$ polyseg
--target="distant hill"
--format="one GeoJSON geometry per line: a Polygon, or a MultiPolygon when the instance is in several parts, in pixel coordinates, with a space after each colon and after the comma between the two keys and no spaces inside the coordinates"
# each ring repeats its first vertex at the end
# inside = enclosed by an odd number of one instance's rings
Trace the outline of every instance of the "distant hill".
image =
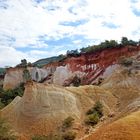
{"type": "Polygon", "coordinates": [[[6,69],[4,68],[0,68],[0,75],[4,75],[6,71],[6,69]]]}
{"type": "Polygon", "coordinates": [[[50,58],[41,59],[33,63],[33,66],[36,66],[41,67],[49,63],[56,62],[60,61],[66,58],[66,56],[64,55],[58,55],[60,56],[48,57],[50,58]]]}

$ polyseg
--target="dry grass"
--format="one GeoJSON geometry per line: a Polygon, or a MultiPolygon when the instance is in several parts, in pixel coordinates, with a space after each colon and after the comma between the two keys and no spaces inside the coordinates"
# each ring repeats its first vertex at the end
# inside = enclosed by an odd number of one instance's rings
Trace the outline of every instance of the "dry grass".
{"type": "Polygon", "coordinates": [[[106,126],[104,126],[88,137],[83,140],[140,140],[140,111],[133,113],[130,115],[128,115],[128,116],[118,120],[113,123],[106,126]]]}

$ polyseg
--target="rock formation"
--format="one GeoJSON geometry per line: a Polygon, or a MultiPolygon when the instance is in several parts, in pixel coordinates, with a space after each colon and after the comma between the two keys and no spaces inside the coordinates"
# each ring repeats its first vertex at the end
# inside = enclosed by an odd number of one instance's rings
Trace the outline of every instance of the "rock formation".
{"type": "Polygon", "coordinates": [[[140,133],[139,129],[140,123],[140,85],[139,87],[140,79],[140,62],[139,55],[135,57],[134,56],[134,61],[132,65],[128,67],[123,67],[121,66],[117,69],[116,69],[114,73],[102,83],[102,87],[107,90],[111,92],[117,99],[118,104],[117,102],[116,106],[118,110],[115,114],[115,115],[114,119],[110,121],[98,128],[88,136],[82,139],[83,140],[93,140],[91,139],[98,140],[117,140],[115,139],[122,140],[139,140],[140,138],[140,133]]]}
{"type": "Polygon", "coordinates": [[[74,118],[79,119],[81,114],[79,110],[78,103],[78,101],[73,94],[65,90],[58,87],[53,86],[47,86],[39,84],[31,83],[27,83],[24,95],[22,98],[17,97],[14,101],[1,111],[2,112],[2,116],[7,116],[7,119],[11,122],[15,129],[19,132],[32,134],[33,133],[40,133],[45,134],[53,130],[56,125],[69,116],[73,116],[74,118]]]}
{"type": "Polygon", "coordinates": [[[17,97],[10,104],[0,111],[0,115],[8,120],[12,127],[19,135],[23,135],[27,136],[28,135],[39,134],[46,135],[50,133],[55,131],[58,127],[60,127],[64,119],[65,119],[70,116],[72,116],[75,120],[75,122],[83,124],[82,123],[84,119],[85,113],[85,112],[92,107],[95,102],[95,101],[99,100],[104,104],[105,108],[104,107],[104,112],[106,115],[115,110],[116,99],[114,98],[112,94],[99,87],[95,86],[85,86],[77,88],[75,87],[69,87],[65,88],[52,85],[48,85],[31,82],[26,84],[26,87],[23,98],[17,97]]]}
{"type": "MultiPolygon", "coordinates": [[[[81,84],[84,85],[91,84],[95,84],[98,80],[101,76],[101,78],[105,78],[113,72],[118,66],[118,60],[123,56],[127,57],[135,55],[140,50],[140,46],[133,47],[129,46],[129,47],[112,48],[105,50],[99,51],[101,52],[89,53],[81,54],[81,56],[75,57],[69,57],[66,59],[62,61],[58,62],[53,62],[48,64],[42,68],[30,67],[28,68],[32,77],[33,80],[38,82],[53,83],[59,85],[70,85],[73,77],[76,75],[77,76],[81,79],[81,84]]],[[[15,67],[17,68],[9,68],[6,73],[4,80],[4,89],[12,89],[19,85],[23,80],[22,75],[23,69],[21,68],[15,67]]]]}
{"type": "MultiPolygon", "coordinates": [[[[17,67],[13,68],[8,68],[6,72],[6,74],[4,78],[3,88],[6,90],[10,89],[14,89],[16,87],[21,83],[24,82],[23,77],[23,72],[24,68],[20,67],[17,67]]],[[[28,69],[32,78],[32,80],[39,82],[45,79],[49,74],[49,73],[46,69],[42,69],[35,67],[28,67],[28,69]]]]}
{"type": "Polygon", "coordinates": [[[77,132],[77,139],[88,140],[114,140],[118,139],[127,140],[139,140],[140,136],[139,128],[140,122],[140,85],[139,87],[140,79],[140,54],[133,56],[133,63],[129,66],[118,65],[114,72],[107,78],[103,82],[100,86],[88,85],[76,87],[64,87],[56,85],[51,85],[43,83],[31,82],[27,83],[25,87],[25,91],[23,97],[16,97],[14,101],[0,111],[0,116],[8,120],[8,121],[19,136],[23,135],[28,140],[33,135],[38,134],[43,135],[47,135],[56,131],[61,127],[62,123],[67,117],[72,116],[75,120],[75,125],[79,125],[72,128],[77,132]],[[89,131],[89,134],[85,136],[85,134],[87,127],[84,122],[86,116],[86,112],[94,105],[95,101],[100,101],[103,105],[103,112],[104,116],[97,125],[89,131]]]}
{"type": "Polygon", "coordinates": [[[62,62],[54,63],[44,66],[44,68],[53,69],[52,74],[52,79],[58,79],[58,76],[59,78],[59,79],[63,79],[63,81],[59,81],[55,82],[60,85],[63,85],[63,82],[70,80],[70,75],[72,76],[76,75],[82,79],[82,84],[93,84],[97,81],[99,77],[105,78],[112,73],[113,70],[117,68],[119,59],[124,56],[127,57],[133,56],[133,55],[137,54],[140,49],[140,47],[138,46],[134,47],[129,46],[129,47],[112,48],[105,50],[99,51],[101,52],[89,53],[81,54],[81,56],[77,57],[71,57],[66,59],[62,62]],[[64,75],[60,71],[60,69],[63,69],[63,70],[65,69],[64,75]],[[65,79],[64,76],[65,74],[66,75],[65,79]],[[59,70],[59,72],[57,71],[59,70]]]}

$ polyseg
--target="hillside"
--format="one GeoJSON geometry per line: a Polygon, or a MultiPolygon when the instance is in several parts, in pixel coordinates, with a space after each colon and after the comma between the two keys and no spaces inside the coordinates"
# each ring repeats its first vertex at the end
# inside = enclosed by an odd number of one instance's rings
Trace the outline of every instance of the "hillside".
{"type": "Polygon", "coordinates": [[[139,53],[128,59],[132,59],[132,63],[129,66],[123,63],[116,68],[101,84],[97,86],[93,85],[88,85],[76,87],[65,87],[53,85],[34,82],[27,82],[24,93],[23,97],[17,97],[7,106],[0,111],[0,116],[8,120],[9,123],[15,132],[18,137],[22,140],[30,140],[32,136],[37,134],[40,135],[58,134],[60,135],[68,131],[74,131],[76,134],[76,140],[93,140],[91,139],[99,140],[139,140],[140,136],[139,130],[140,120],[140,115],[139,111],[140,103],[140,89],[139,85],[140,81],[140,58],[139,53]],[[103,117],[99,121],[97,125],[94,124],[94,128],[84,123],[87,118],[87,111],[93,107],[97,101],[100,101],[103,106],[103,117]],[[74,124],[68,130],[66,129],[63,133],[62,125],[64,120],[71,115],[74,119],[74,124]]]}
{"type": "Polygon", "coordinates": [[[140,89],[139,85],[140,81],[140,62],[139,55],[138,55],[134,57],[134,61],[132,65],[128,67],[120,67],[108,78],[102,83],[102,87],[109,91],[117,98],[117,102],[118,102],[116,105],[118,110],[114,118],[111,122],[107,122],[107,123],[85,138],[83,139],[86,140],[93,140],[91,139],[98,140],[117,140],[115,139],[124,140],[139,140],[140,138],[140,133],[139,129],[140,121],[140,110],[139,112],[140,106],[140,89]]]}
{"type": "Polygon", "coordinates": [[[6,69],[4,68],[0,68],[0,75],[4,75],[6,71],[6,69]]]}
{"type": "Polygon", "coordinates": [[[34,66],[43,67],[45,65],[50,64],[48,63],[58,62],[64,59],[66,57],[64,55],[61,55],[52,57],[49,58],[41,59],[31,64],[34,66]]]}
{"type": "Polygon", "coordinates": [[[56,137],[61,140],[69,140],[68,137],[73,137],[73,140],[76,136],[76,140],[114,140],[118,139],[123,140],[139,140],[139,125],[140,121],[139,117],[140,97],[140,85],[139,87],[140,79],[140,46],[137,44],[126,44],[125,46],[118,44],[112,47],[111,45],[112,41],[107,41],[95,48],[91,46],[82,50],[80,54],[76,51],[68,51],[66,56],[61,55],[58,57],[54,57],[37,61],[34,65],[43,66],[39,68],[28,64],[26,60],[22,60],[20,64],[13,68],[7,68],[4,77],[4,82],[2,77],[3,88],[0,89],[0,107],[2,108],[0,111],[0,118],[7,121],[14,135],[15,135],[21,140],[33,140],[32,138],[36,135],[40,137],[43,136],[47,139],[52,140],[56,137]]]}
{"type": "Polygon", "coordinates": [[[14,101],[0,111],[0,115],[8,120],[12,127],[18,134],[20,136],[25,135],[25,136],[38,134],[43,135],[47,135],[51,132],[55,132],[57,131],[57,127],[61,127],[63,120],[70,116],[74,118],[75,120],[75,125],[79,124],[77,125],[82,128],[81,129],[76,131],[81,135],[77,136],[80,137],[84,134],[85,129],[82,125],[82,124],[84,120],[86,111],[96,102],[94,101],[101,100],[105,106],[104,110],[104,114],[108,115],[111,111],[115,111],[115,107],[116,101],[112,94],[99,87],[93,86],[85,86],[76,88],[72,87],[70,87],[64,88],[52,85],[47,85],[34,83],[30,82],[32,83],[27,83],[26,86],[24,94],[22,98],[18,97],[15,98],[14,101]]]}
{"type": "Polygon", "coordinates": [[[139,140],[140,138],[140,132],[139,128],[140,124],[140,111],[139,111],[132,113],[129,115],[114,122],[108,125],[104,126],[100,128],[94,133],[88,137],[82,140],[117,140],[115,139],[122,140],[139,140]]]}

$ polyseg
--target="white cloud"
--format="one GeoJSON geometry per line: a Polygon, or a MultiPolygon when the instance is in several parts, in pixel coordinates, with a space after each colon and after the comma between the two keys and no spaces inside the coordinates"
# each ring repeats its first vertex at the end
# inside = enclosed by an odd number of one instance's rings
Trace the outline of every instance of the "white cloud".
{"type": "Polygon", "coordinates": [[[11,66],[15,66],[15,64],[19,64],[21,61],[21,60],[26,58],[28,62],[34,62],[42,58],[45,58],[58,55],[63,54],[67,53],[66,52],[66,50],[62,50],[60,51],[56,50],[59,48],[55,47],[57,48],[53,47],[55,48],[51,51],[47,51],[33,50],[26,53],[21,52],[16,50],[15,48],[9,47],[5,47],[1,46],[0,51],[1,49],[0,54],[0,66],[3,67],[8,66],[6,65],[11,66]]]}
{"type": "Polygon", "coordinates": [[[8,65],[9,66],[14,66],[15,64],[19,64],[21,60],[22,59],[27,58],[29,62],[30,61],[32,62],[35,61],[35,59],[31,57],[28,56],[28,55],[18,51],[15,49],[11,47],[5,47],[1,46],[0,49],[0,66],[3,67],[8,65]]]}
{"type": "Polygon", "coordinates": [[[83,34],[82,33],[86,36],[91,39],[98,39],[102,40],[107,39],[115,39],[119,40],[122,36],[127,36],[130,38],[135,39],[139,39],[139,35],[137,33],[137,36],[133,36],[132,32],[136,30],[140,27],[140,18],[137,17],[132,13],[131,4],[128,0],[116,0],[118,1],[108,0],[104,1],[100,0],[97,1],[93,0],[92,1],[88,0],[89,4],[86,8],[87,10],[86,9],[87,14],[89,13],[92,15],[100,15],[100,17],[96,18],[89,18],[89,22],[83,25],[79,26],[77,30],[74,32],[76,33],[78,29],[79,34],[83,34]],[[107,28],[105,27],[100,23],[104,22],[104,21],[113,23],[114,24],[119,26],[119,28],[113,29],[107,28]]]}
{"type": "MultiPolygon", "coordinates": [[[[113,39],[120,40],[121,36],[126,36],[135,40],[138,40],[140,35],[138,31],[140,28],[140,17],[138,17],[133,13],[132,8],[140,9],[140,0],[116,0],[118,1],[110,0],[45,0],[38,4],[33,0],[9,0],[4,2],[0,1],[0,14],[0,49],[3,49],[0,53],[0,66],[7,65],[11,65],[15,64],[20,61],[19,59],[23,58],[27,58],[33,61],[39,58],[39,57],[55,55],[62,52],[56,49],[50,48],[49,44],[42,40],[39,40],[39,36],[43,36],[46,35],[46,39],[51,41],[56,40],[62,39],[67,36],[71,38],[75,35],[83,35],[85,39],[89,40],[89,43],[97,40],[97,42],[102,41],[106,39],[113,39]],[[73,22],[85,19],[84,20],[88,21],[83,24],[76,26],[65,26],[59,23],[66,22],[73,22]],[[33,49],[29,52],[20,52],[15,49],[22,47],[29,47],[33,49]],[[114,24],[119,28],[109,28],[103,25],[104,22],[114,24]],[[44,51],[36,50],[39,48],[45,48],[49,51],[44,51]],[[13,59],[5,59],[5,54],[9,54],[8,57],[13,59]],[[2,8],[3,4],[5,6],[6,3],[8,5],[7,9],[2,8]],[[14,53],[10,54],[9,50],[14,53]]],[[[79,39],[73,40],[73,44],[78,44],[77,47],[78,49],[81,42],[81,48],[88,43],[82,39],[78,38],[79,39]]],[[[69,48],[66,48],[62,50],[63,54],[69,48]]]]}

